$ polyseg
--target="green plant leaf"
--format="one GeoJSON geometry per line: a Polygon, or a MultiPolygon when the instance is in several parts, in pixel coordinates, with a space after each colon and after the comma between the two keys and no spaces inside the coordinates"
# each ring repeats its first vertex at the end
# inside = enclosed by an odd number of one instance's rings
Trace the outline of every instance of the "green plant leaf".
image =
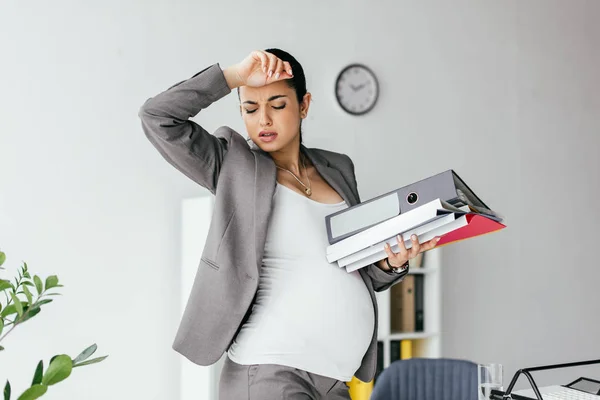
{"type": "Polygon", "coordinates": [[[73,365],[73,368],[98,363],[102,361],[108,357],[109,356],[104,356],[100,357],[85,361],[75,365],[73,365]]]}
{"type": "Polygon", "coordinates": [[[3,318],[13,314],[16,314],[17,312],[15,304],[11,304],[5,308],[0,314],[1,318],[2,316],[3,318]]]}
{"type": "Polygon", "coordinates": [[[43,285],[42,281],[39,276],[35,275],[33,279],[35,284],[36,289],[39,296],[43,291],[43,285]]]}
{"type": "Polygon", "coordinates": [[[2,333],[2,332],[4,328],[4,319],[0,318],[0,337],[2,333]]]}
{"type": "Polygon", "coordinates": [[[46,282],[46,290],[48,290],[58,285],[58,278],[56,275],[52,275],[52,276],[47,277],[46,282]]]}
{"type": "Polygon", "coordinates": [[[42,384],[49,386],[53,385],[67,378],[71,374],[72,370],[72,361],[70,357],[66,355],[60,355],[55,358],[51,362],[46,372],[43,376],[42,380],[42,384]]]}
{"type": "Polygon", "coordinates": [[[33,287],[35,286],[34,283],[33,283],[29,281],[23,281],[21,284],[24,286],[28,286],[33,287]]]}
{"type": "Polygon", "coordinates": [[[39,398],[40,397],[45,394],[48,388],[47,386],[42,384],[32,386],[20,395],[17,400],[34,400],[39,398]]]}
{"type": "Polygon", "coordinates": [[[42,383],[43,371],[43,360],[40,360],[37,366],[31,386],[37,385],[42,383]]]}
{"type": "Polygon", "coordinates": [[[45,300],[41,300],[36,303],[36,306],[39,306],[47,304],[53,301],[52,299],[43,299],[45,300]]]}
{"type": "Polygon", "coordinates": [[[90,356],[94,354],[97,349],[97,345],[93,344],[80,353],[73,361],[73,364],[77,364],[88,359],[90,356]]]}
{"type": "Polygon", "coordinates": [[[3,351],[4,349],[4,347],[2,346],[0,346],[0,351],[3,351]]]}
{"type": "Polygon", "coordinates": [[[6,290],[7,289],[14,289],[10,281],[0,279],[0,291],[6,290]]]}
{"type": "Polygon", "coordinates": [[[31,304],[33,303],[33,297],[31,293],[27,287],[28,286],[23,286],[23,291],[28,300],[28,303],[31,304]]]}
{"type": "Polygon", "coordinates": [[[22,323],[32,318],[38,314],[41,310],[39,306],[37,305],[36,305],[33,307],[27,312],[29,308],[30,307],[24,307],[24,316],[20,323],[22,323]]]}
{"type": "Polygon", "coordinates": [[[0,251],[0,266],[3,265],[6,259],[6,257],[5,253],[0,251]]]}
{"type": "Polygon", "coordinates": [[[4,390],[4,400],[10,400],[11,394],[11,389],[10,382],[7,380],[4,390]]]}
{"type": "Polygon", "coordinates": [[[18,316],[21,317],[23,313],[23,306],[21,300],[15,294],[11,292],[10,294],[13,300],[18,316]]]}

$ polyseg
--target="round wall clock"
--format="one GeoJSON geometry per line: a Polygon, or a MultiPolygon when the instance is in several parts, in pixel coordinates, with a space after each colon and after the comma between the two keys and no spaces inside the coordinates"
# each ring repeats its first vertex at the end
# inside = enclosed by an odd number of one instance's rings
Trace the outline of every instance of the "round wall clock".
{"type": "Polygon", "coordinates": [[[344,68],[339,74],[336,80],[335,93],[337,101],[342,108],[347,112],[353,115],[362,115],[372,110],[377,101],[379,93],[379,87],[377,79],[374,73],[367,67],[361,64],[351,64],[344,68]]]}

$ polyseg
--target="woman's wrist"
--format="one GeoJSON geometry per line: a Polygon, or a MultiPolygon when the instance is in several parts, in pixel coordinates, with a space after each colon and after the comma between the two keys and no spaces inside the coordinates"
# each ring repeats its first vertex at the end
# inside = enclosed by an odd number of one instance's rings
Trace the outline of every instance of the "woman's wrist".
{"type": "Polygon", "coordinates": [[[388,265],[386,261],[388,259],[383,259],[379,261],[374,264],[380,269],[386,272],[391,272],[391,269],[388,265]]]}
{"type": "Polygon", "coordinates": [[[393,274],[403,274],[408,270],[409,266],[409,262],[408,260],[403,264],[399,266],[396,266],[390,263],[389,258],[385,258],[385,259],[378,261],[376,265],[382,270],[388,273],[393,274]]]}
{"type": "Polygon", "coordinates": [[[233,90],[238,87],[243,86],[243,84],[240,80],[239,75],[238,75],[236,66],[234,65],[235,66],[230,66],[224,69],[223,72],[224,75],[227,83],[230,89],[233,90]]]}
{"type": "Polygon", "coordinates": [[[388,257],[385,260],[387,266],[391,269],[406,269],[409,265],[409,260],[406,260],[402,265],[396,266],[391,264],[388,257]]]}

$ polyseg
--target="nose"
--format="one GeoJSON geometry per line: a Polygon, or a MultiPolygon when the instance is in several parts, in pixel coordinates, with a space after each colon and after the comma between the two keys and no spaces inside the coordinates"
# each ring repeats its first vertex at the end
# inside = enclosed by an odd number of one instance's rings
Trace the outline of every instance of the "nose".
{"type": "Polygon", "coordinates": [[[265,106],[260,112],[260,124],[262,127],[271,126],[272,124],[272,120],[265,106]]]}

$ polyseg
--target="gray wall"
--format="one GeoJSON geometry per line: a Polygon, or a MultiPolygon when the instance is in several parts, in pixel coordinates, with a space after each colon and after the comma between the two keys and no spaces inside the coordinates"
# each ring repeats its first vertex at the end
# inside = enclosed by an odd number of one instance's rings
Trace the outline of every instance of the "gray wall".
{"type": "MultiPolygon", "coordinates": [[[[92,6],[72,0],[46,2],[12,2],[1,5],[0,28],[0,245],[9,256],[11,269],[24,259],[40,275],[58,274],[65,284],[64,295],[2,344],[7,348],[0,360],[0,379],[10,378],[16,391],[28,384],[37,360],[62,352],[73,355],[94,341],[109,358],[104,364],[75,371],[71,379],[53,388],[47,398],[75,399],[137,398],[152,399],[176,398],[178,394],[179,357],[169,349],[179,316],[179,215],[181,198],[207,194],[165,163],[142,135],[136,111],[146,98],[218,61],[223,67],[238,61],[253,49],[277,46],[290,50],[304,64],[314,101],[305,129],[305,144],[348,153],[354,160],[363,199],[452,167],[493,207],[507,215],[508,230],[447,248],[444,256],[443,355],[505,363],[507,378],[520,366],[597,357],[600,328],[594,307],[600,297],[593,290],[600,277],[594,258],[599,212],[592,202],[599,193],[595,153],[600,147],[598,52],[600,5],[597,1],[389,1],[270,2],[108,1],[92,6]],[[337,73],[350,62],[366,62],[378,75],[383,90],[377,107],[367,116],[358,119],[344,114],[335,104],[333,85],[337,73]],[[571,193],[571,202],[557,193],[571,193]]],[[[234,94],[213,105],[201,118],[210,131],[225,123],[243,132],[234,94]]]]}
{"type": "MultiPolygon", "coordinates": [[[[600,39],[600,2],[518,2],[511,17],[511,29],[506,31],[501,58],[510,57],[499,76],[510,95],[479,113],[475,104],[467,106],[489,125],[500,128],[491,135],[488,128],[466,129],[465,140],[475,142],[467,146],[469,151],[483,154],[466,160],[465,173],[491,204],[506,214],[509,228],[504,232],[449,248],[445,254],[448,267],[444,269],[444,353],[450,356],[464,356],[481,360],[497,360],[506,364],[507,379],[520,367],[549,363],[600,358],[600,324],[595,316],[600,297],[597,284],[600,278],[596,247],[600,211],[594,204],[600,193],[598,151],[600,147],[600,57],[598,51],[600,39]]],[[[536,374],[542,383],[575,378],[586,372],[600,379],[600,366],[536,374]]],[[[479,95],[484,103],[486,97],[501,100],[501,95],[482,89],[479,95]]]]}

